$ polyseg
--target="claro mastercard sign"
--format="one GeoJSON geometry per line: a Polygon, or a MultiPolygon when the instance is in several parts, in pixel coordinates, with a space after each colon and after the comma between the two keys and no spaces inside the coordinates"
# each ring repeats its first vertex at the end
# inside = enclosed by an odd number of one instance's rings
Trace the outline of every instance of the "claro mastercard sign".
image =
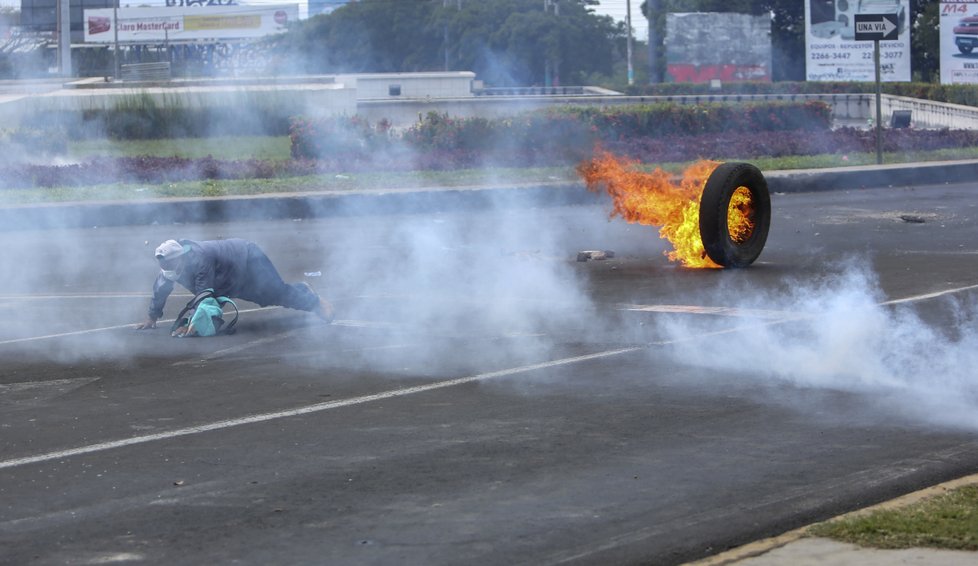
{"type": "Polygon", "coordinates": [[[118,33],[118,41],[136,43],[193,41],[213,39],[238,39],[255,38],[284,32],[289,24],[298,20],[298,5],[256,6],[192,6],[145,8],[120,8],[115,15],[113,9],[92,9],[84,11],[85,43],[113,43],[118,33]]]}

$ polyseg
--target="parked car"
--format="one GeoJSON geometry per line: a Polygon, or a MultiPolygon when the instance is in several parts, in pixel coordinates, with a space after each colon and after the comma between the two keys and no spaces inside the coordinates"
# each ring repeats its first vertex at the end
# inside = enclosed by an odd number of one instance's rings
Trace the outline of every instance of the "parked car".
{"type": "Polygon", "coordinates": [[[969,55],[978,44],[978,16],[972,16],[961,19],[953,29],[955,44],[961,53],[969,55]]]}

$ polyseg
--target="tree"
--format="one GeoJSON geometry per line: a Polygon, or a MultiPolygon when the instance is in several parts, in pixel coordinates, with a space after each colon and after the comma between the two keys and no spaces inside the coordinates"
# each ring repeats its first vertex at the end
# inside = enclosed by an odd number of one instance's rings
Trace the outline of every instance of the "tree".
{"type": "Polygon", "coordinates": [[[551,83],[578,84],[593,73],[612,74],[615,42],[624,32],[609,16],[597,16],[592,9],[597,0],[449,0],[362,0],[349,3],[327,15],[317,16],[299,24],[275,42],[273,49],[289,62],[289,69],[309,73],[471,70],[489,84],[510,86],[551,83]]]}
{"type": "Polygon", "coordinates": [[[914,80],[929,82],[939,82],[940,66],[940,17],[939,13],[940,7],[939,2],[932,0],[911,0],[911,68],[914,80]]]}
{"type": "Polygon", "coordinates": [[[342,6],[328,15],[321,15],[299,23],[290,32],[275,40],[272,49],[282,54],[288,70],[307,73],[380,72],[431,70],[436,63],[437,39],[432,37],[428,25],[429,10],[419,10],[418,6],[426,6],[432,2],[402,2],[387,0],[363,0],[342,6]]]}

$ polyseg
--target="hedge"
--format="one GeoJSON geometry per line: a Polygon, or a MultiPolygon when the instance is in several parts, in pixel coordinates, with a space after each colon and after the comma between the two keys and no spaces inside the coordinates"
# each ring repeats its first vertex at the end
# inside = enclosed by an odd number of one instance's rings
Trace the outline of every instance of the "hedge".
{"type": "Polygon", "coordinates": [[[419,121],[398,135],[393,134],[388,124],[371,125],[358,116],[320,119],[293,118],[290,130],[293,157],[315,159],[331,156],[362,157],[384,150],[392,150],[398,145],[406,152],[442,151],[481,154],[490,160],[493,154],[516,154],[539,155],[541,160],[572,159],[588,154],[596,142],[638,138],[728,132],[826,131],[831,127],[831,109],[824,102],[767,102],[732,105],[720,103],[681,105],[667,103],[606,108],[588,107],[561,107],[521,114],[508,118],[456,118],[434,112],[419,117],[419,121]]]}

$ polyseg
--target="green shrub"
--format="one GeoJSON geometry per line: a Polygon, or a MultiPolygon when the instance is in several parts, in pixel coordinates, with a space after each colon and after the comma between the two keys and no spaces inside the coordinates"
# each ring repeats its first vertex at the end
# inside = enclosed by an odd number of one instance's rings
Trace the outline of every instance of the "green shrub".
{"type": "Polygon", "coordinates": [[[305,117],[295,117],[290,120],[289,134],[291,142],[291,156],[296,159],[344,158],[351,159],[359,159],[388,148],[391,142],[391,125],[389,121],[384,120],[372,126],[367,120],[358,115],[310,119],[305,117]]]}
{"type": "Polygon", "coordinates": [[[188,105],[173,97],[157,98],[145,93],[122,96],[109,108],[84,110],[47,110],[26,113],[21,122],[30,128],[45,129],[56,125],[63,128],[69,137],[76,140],[106,138],[122,140],[254,135],[279,136],[288,134],[290,116],[288,100],[267,99],[242,95],[223,106],[188,105]]]}
{"type": "Polygon", "coordinates": [[[691,135],[732,131],[825,131],[831,127],[831,108],[823,102],[766,102],[739,104],[708,103],[704,104],[689,104],[663,103],[607,108],[585,107],[566,107],[558,110],[593,126],[603,140],[613,140],[651,136],[691,135]]]}
{"type": "Polygon", "coordinates": [[[291,153],[294,158],[319,158],[343,156],[357,158],[374,155],[376,151],[400,146],[418,153],[453,152],[461,159],[472,159],[475,155],[489,162],[496,156],[524,155],[527,161],[560,157],[572,160],[588,154],[599,141],[617,141],[640,138],[697,135],[726,132],[827,131],[831,125],[831,109],[824,102],[769,102],[745,104],[681,104],[667,103],[606,108],[569,106],[525,113],[501,119],[473,118],[458,118],[435,112],[419,115],[419,121],[394,138],[387,123],[374,127],[361,118],[293,119],[290,129],[291,153]]]}

